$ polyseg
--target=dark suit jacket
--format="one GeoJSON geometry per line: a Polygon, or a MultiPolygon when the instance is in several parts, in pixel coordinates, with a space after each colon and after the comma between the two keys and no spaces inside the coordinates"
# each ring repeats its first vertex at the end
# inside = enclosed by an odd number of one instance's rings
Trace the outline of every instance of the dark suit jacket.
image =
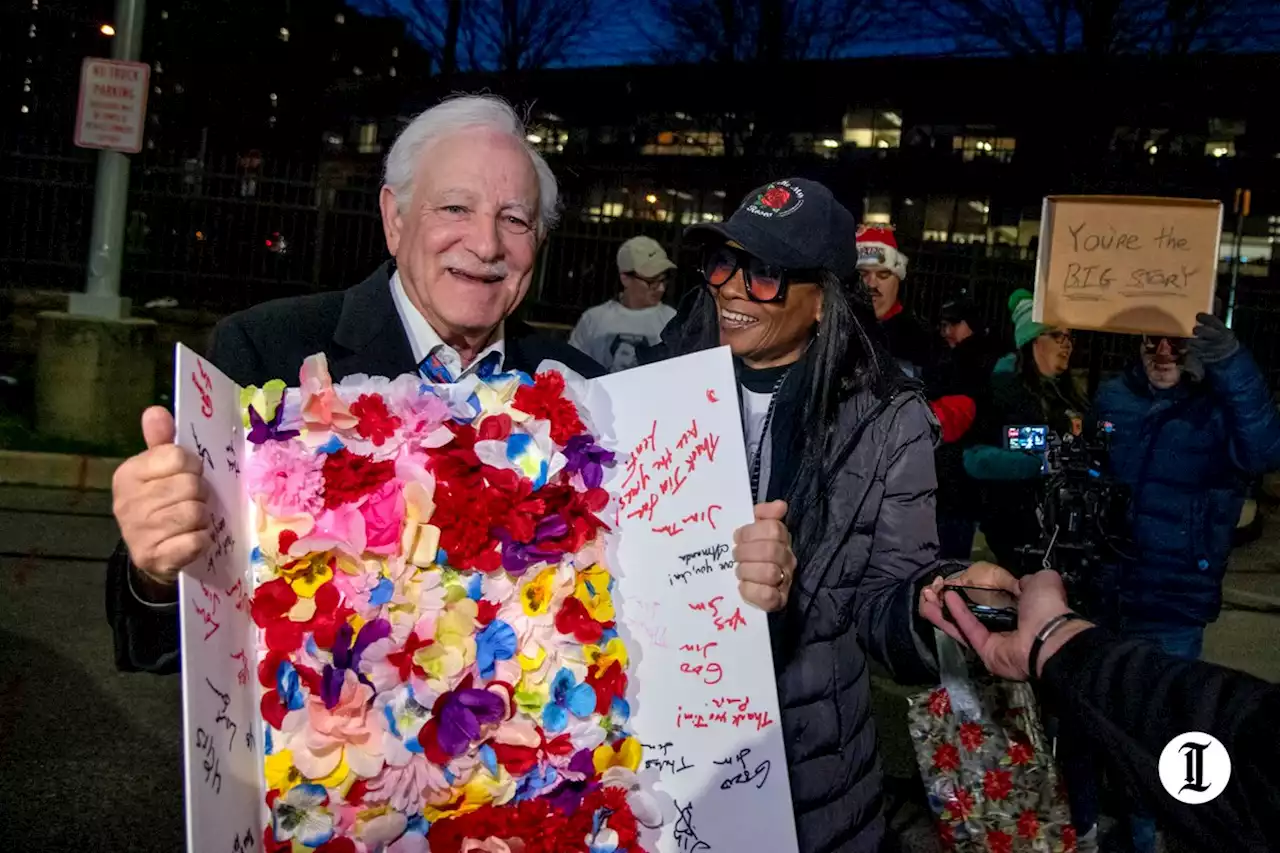
{"type": "MultiPolygon", "coordinates": [[[[215,327],[207,358],[237,384],[260,386],[277,377],[295,385],[304,358],[318,352],[325,353],[334,382],[357,373],[392,377],[417,370],[411,346],[395,307],[389,285],[391,266],[388,262],[362,283],[343,292],[330,292],[272,301],[226,318],[215,327]]],[[[129,559],[122,542],[109,560],[106,593],[107,616],[113,630],[117,668],[128,671],[175,672],[179,668],[177,608],[152,608],[137,601],[128,586],[129,559]]],[[[541,335],[523,322],[507,320],[504,330],[506,368],[532,373],[543,360],[556,360],[590,379],[605,373],[599,365],[569,344],[541,335]]]]}

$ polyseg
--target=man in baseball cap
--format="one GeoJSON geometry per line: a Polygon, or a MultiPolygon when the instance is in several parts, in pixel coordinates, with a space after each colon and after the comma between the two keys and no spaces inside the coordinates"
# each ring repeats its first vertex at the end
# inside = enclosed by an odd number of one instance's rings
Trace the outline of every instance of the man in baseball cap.
{"type": "Polygon", "coordinates": [[[667,284],[676,267],[660,244],[652,238],[641,235],[625,241],[618,250],[617,259],[621,288],[618,297],[585,311],[570,336],[570,343],[613,372],[637,365],[648,348],[658,343],[664,327],[675,314],[675,310],[662,302],[667,284]]]}

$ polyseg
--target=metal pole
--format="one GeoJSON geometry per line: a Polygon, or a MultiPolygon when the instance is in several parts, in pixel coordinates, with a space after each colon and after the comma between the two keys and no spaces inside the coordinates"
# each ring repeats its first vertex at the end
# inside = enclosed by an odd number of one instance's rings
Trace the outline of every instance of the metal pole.
{"type": "MultiPolygon", "coordinates": [[[[104,150],[99,152],[86,291],[87,299],[81,300],[72,299],[72,312],[119,319],[128,314],[128,302],[120,299],[120,280],[128,194],[130,163],[128,155],[114,151],[104,150]]],[[[140,56],[146,0],[116,0],[112,55],[113,59],[136,61],[140,56]]]]}
{"type": "Polygon", "coordinates": [[[1233,328],[1234,313],[1236,305],[1237,290],[1242,248],[1244,220],[1250,211],[1251,191],[1246,189],[1237,189],[1235,199],[1235,211],[1237,215],[1237,220],[1233,242],[1231,265],[1231,274],[1225,323],[1229,328],[1233,328]]]}

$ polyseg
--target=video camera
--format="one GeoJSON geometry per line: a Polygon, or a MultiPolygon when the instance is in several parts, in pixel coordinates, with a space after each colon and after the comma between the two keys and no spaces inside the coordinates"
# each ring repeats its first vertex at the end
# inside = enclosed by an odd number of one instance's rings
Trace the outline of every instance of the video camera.
{"type": "Polygon", "coordinates": [[[1114,614],[1116,585],[1112,576],[1118,562],[1133,560],[1127,535],[1127,519],[1130,496],[1128,487],[1108,474],[1108,463],[1114,426],[1109,422],[1099,422],[1092,434],[1085,434],[1081,417],[1072,417],[1070,433],[1056,434],[1046,425],[1016,425],[1006,427],[1007,449],[1042,454],[1041,474],[1045,477],[1044,495],[1036,511],[1041,531],[1039,542],[1018,548],[1022,574],[1051,568],[1062,575],[1073,607],[1099,620],[1114,614]]]}

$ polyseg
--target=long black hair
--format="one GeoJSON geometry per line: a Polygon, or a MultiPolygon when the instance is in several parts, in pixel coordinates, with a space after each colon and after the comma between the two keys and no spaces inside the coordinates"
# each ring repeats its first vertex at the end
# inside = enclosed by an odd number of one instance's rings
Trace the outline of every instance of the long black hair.
{"type": "MultiPolygon", "coordinates": [[[[802,371],[798,378],[787,376],[786,385],[798,380],[800,392],[797,421],[789,425],[792,446],[789,458],[800,461],[787,497],[790,505],[788,521],[794,530],[807,510],[817,509],[816,518],[825,518],[825,498],[820,487],[826,479],[825,461],[834,437],[841,404],[858,392],[869,391],[877,401],[888,399],[901,391],[919,386],[905,375],[890,355],[868,294],[860,279],[844,280],[827,270],[816,277],[823,294],[821,318],[814,328],[809,347],[794,369],[802,371]]],[[[719,312],[713,295],[705,284],[699,284],[695,291],[685,295],[677,315],[663,333],[663,348],[667,355],[681,355],[719,346],[719,312]]]]}

